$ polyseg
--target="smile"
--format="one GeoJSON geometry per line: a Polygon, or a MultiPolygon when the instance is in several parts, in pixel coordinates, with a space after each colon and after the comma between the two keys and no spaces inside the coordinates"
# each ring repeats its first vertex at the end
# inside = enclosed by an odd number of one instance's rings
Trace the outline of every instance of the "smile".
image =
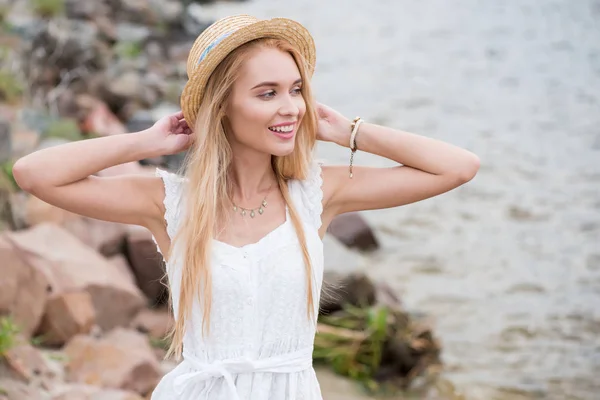
{"type": "Polygon", "coordinates": [[[293,124],[285,125],[281,125],[267,128],[277,136],[284,139],[288,139],[292,137],[293,137],[295,129],[295,123],[293,124]]]}

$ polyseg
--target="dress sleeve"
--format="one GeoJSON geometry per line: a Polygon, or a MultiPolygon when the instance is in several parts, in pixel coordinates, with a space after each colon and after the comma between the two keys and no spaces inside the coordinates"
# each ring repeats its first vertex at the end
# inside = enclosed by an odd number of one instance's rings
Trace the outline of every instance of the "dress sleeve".
{"type": "Polygon", "coordinates": [[[181,201],[184,182],[184,178],[176,174],[157,168],[156,167],[155,175],[161,178],[163,182],[165,190],[165,196],[163,202],[165,209],[165,213],[164,217],[167,225],[167,233],[172,240],[177,230],[179,220],[181,211],[181,201]]]}
{"type": "Polygon", "coordinates": [[[300,193],[306,214],[315,228],[319,229],[322,223],[321,219],[321,215],[323,211],[323,207],[322,202],[323,198],[322,183],[323,185],[322,172],[323,161],[314,160],[310,165],[308,175],[306,179],[299,182],[300,193]]]}

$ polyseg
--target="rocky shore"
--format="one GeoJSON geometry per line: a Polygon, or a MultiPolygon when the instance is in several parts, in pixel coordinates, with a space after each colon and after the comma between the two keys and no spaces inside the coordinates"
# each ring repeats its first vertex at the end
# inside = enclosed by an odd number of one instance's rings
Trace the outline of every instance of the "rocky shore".
{"type": "MultiPolygon", "coordinates": [[[[19,190],[11,175],[12,163],[21,156],[46,147],[77,140],[136,131],[147,128],[164,114],[178,109],[178,97],[185,81],[185,59],[195,37],[212,21],[203,19],[200,2],[169,0],[105,0],[85,3],[77,0],[0,0],[0,229],[0,249],[3,277],[0,281],[0,400],[56,399],[131,400],[148,398],[159,379],[176,364],[164,358],[165,336],[173,321],[165,305],[168,293],[161,280],[164,274],[163,261],[148,231],[139,227],[103,222],[63,211],[19,190]]],[[[355,272],[361,252],[377,248],[377,239],[359,214],[350,214],[335,220],[325,240],[327,277],[339,289],[331,296],[324,296],[315,359],[377,392],[380,382],[392,382],[395,390],[419,386],[418,378],[436,376],[440,347],[427,324],[404,311],[399,300],[387,286],[355,272]],[[328,350],[337,348],[354,348],[342,358],[328,350]]],[[[156,166],[176,171],[184,157],[180,154],[116,166],[98,173],[101,177],[127,173],[153,174],[156,166]]]]}

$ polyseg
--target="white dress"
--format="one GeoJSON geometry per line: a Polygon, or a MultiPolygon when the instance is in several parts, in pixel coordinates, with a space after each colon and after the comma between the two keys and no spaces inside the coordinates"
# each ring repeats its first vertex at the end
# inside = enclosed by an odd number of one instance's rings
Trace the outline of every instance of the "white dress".
{"type": "MultiPolygon", "coordinates": [[[[235,247],[216,240],[212,242],[212,267],[213,295],[209,338],[202,338],[202,319],[200,303],[196,300],[184,337],[184,359],[178,366],[162,378],[153,393],[151,400],[322,400],[321,391],[312,364],[312,354],[316,325],[308,320],[306,310],[307,292],[304,262],[298,240],[287,209],[286,221],[257,242],[241,247],[235,247]]],[[[321,224],[322,202],[321,164],[312,162],[308,179],[289,181],[288,186],[292,201],[302,220],[313,269],[313,296],[316,316],[318,307],[323,275],[323,244],[318,233],[321,224]]],[[[181,191],[186,182],[181,176],[158,169],[156,173],[164,180],[167,231],[171,239],[177,231],[183,208],[181,191]]],[[[181,268],[174,249],[167,267],[176,316],[178,308],[181,268]]]]}

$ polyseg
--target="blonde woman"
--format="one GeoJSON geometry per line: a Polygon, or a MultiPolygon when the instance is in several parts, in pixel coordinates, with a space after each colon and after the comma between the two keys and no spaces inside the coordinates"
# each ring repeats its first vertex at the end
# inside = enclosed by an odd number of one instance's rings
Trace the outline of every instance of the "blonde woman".
{"type": "Polygon", "coordinates": [[[20,186],[48,203],[88,217],[148,227],[166,260],[173,309],[176,320],[169,353],[184,360],[161,380],[153,394],[153,400],[248,399],[269,400],[322,398],[312,364],[312,351],[323,271],[322,237],[334,216],[345,212],[401,206],[446,192],[472,179],[480,166],[474,154],[443,142],[346,117],[312,99],[310,81],[315,63],[314,41],[302,25],[287,19],[260,20],[243,15],[220,19],[201,34],[194,43],[187,62],[188,81],[181,97],[182,112],[164,118],[145,131],[67,144],[33,153],[15,163],[14,174],[20,186]],[[333,142],[349,148],[349,155],[358,149],[394,160],[403,166],[384,168],[321,165],[312,159],[316,140],[333,142]],[[113,165],[188,150],[184,171],[177,174],[157,170],[157,177],[135,176],[100,178],[93,174],[113,165]]]}

